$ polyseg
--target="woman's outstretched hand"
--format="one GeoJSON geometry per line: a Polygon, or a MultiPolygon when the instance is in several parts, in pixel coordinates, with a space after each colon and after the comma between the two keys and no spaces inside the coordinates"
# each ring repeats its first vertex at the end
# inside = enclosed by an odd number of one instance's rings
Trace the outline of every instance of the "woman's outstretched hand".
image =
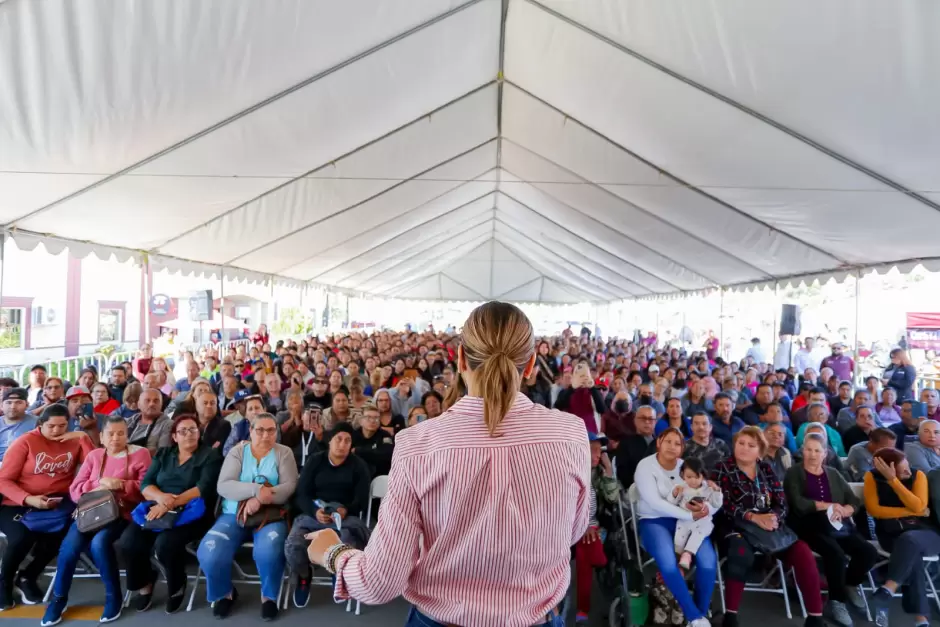
{"type": "Polygon", "coordinates": [[[339,535],[333,529],[324,529],[324,530],[313,532],[305,535],[305,538],[311,541],[307,551],[308,558],[310,562],[321,566],[325,566],[325,559],[327,550],[334,545],[341,542],[339,535]]]}

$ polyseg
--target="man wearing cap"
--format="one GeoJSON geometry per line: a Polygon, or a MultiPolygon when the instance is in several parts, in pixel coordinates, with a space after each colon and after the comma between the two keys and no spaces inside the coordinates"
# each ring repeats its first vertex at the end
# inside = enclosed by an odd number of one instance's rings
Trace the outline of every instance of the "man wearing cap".
{"type": "Polygon", "coordinates": [[[35,403],[44,389],[47,376],[47,371],[45,366],[41,364],[36,364],[31,369],[29,373],[28,402],[30,406],[35,403]]]}
{"type": "Polygon", "coordinates": [[[855,363],[851,357],[843,354],[844,350],[844,346],[841,342],[832,343],[831,350],[831,355],[823,359],[821,363],[821,368],[830,368],[838,381],[850,381],[854,380],[855,363]]]}
{"type": "Polygon", "coordinates": [[[36,420],[35,416],[27,413],[28,391],[22,388],[13,388],[4,392],[2,397],[3,415],[0,421],[0,463],[11,443],[17,438],[35,428],[36,420]]]}
{"type": "Polygon", "coordinates": [[[98,421],[92,409],[92,398],[89,390],[83,386],[77,385],[71,387],[66,394],[66,399],[69,417],[68,431],[83,431],[89,436],[96,447],[100,445],[100,431],[98,421]]]}

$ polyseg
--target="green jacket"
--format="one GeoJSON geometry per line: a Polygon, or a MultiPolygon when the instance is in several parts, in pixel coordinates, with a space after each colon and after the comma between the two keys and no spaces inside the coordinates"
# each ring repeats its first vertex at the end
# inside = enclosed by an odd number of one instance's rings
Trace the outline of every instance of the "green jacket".
{"type": "MultiPolygon", "coordinates": [[[[807,490],[805,469],[802,463],[794,464],[787,472],[784,481],[784,490],[789,508],[791,513],[800,516],[806,516],[816,512],[815,502],[805,496],[807,490]]],[[[824,466],[833,502],[842,505],[850,505],[857,510],[862,505],[842,475],[836,470],[828,466],[824,466]]]]}
{"type": "Polygon", "coordinates": [[[619,487],[616,477],[604,477],[602,466],[599,465],[592,469],[591,480],[592,487],[595,492],[598,501],[611,505],[616,504],[619,496],[619,487]]]}

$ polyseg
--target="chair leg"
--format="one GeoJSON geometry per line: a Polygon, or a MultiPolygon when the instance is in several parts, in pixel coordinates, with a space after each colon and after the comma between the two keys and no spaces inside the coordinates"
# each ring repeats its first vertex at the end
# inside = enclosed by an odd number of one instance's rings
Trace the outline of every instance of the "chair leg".
{"type": "Polygon", "coordinates": [[[49,585],[44,595],[43,599],[43,603],[48,603],[49,600],[52,594],[57,575],[57,571],[54,571],[49,585]]]}
{"type": "MultiPolygon", "coordinates": [[[[787,578],[781,561],[777,559],[777,568],[780,575],[782,595],[784,599],[787,616],[788,619],[792,619],[792,613],[789,598],[789,594],[787,586],[787,578]]],[[[802,596],[799,591],[799,587],[797,585],[797,591],[801,606],[802,608],[803,602],[802,596]]],[[[804,610],[804,618],[805,616],[805,608],[804,610]]]]}
{"type": "Polygon", "coordinates": [[[725,600],[724,587],[723,577],[722,573],[721,568],[725,560],[719,560],[717,570],[717,576],[719,588],[720,600],[722,611],[723,614],[727,612],[725,600]]]}
{"type": "Polygon", "coordinates": [[[361,605],[360,601],[357,600],[356,602],[356,606],[355,615],[359,616],[361,611],[361,605]]]}
{"type": "Polygon", "coordinates": [[[859,593],[863,601],[867,620],[870,622],[874,621],[871,613],[869,604],[865,592],[864,587],[860,584],[858,588],[859,593]]]}
{"type": "Polygon", "coordinates": [[[932,579],[929,572],[927,568],[928,564],[924,564],[924,575],[927,579],[928,586],[935,602],[935,603],[940,611],[940,596],[939,598],[932,579]]]}
{"type": "Polygon", "coordinates": [[[200,577],[202,573],[201,566],[197,566],[197,571],[195,579],[186,610],[187,612],[192,611],[196,594],[199,586],[200,577]]]}

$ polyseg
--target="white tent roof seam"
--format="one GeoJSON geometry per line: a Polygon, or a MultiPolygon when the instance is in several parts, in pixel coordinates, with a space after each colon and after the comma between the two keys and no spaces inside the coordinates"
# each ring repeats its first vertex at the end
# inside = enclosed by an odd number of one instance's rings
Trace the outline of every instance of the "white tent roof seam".
{"type": "Polygon", "coordinates": [[[302,0],[268,3],[246,0],[87,2],[77,14],[67,0],[0,3],[0,223],[19,245],[126,259],[145,254],[156,268],[303,284],[313,283],[353,293],[422,300],[509,300],[556,303],[644,298],[728,286],[751,288],[921,262],[940,270],[940,122],[933,105],[940,95],[939,6],[798,1],[770,6],[726,0],[709,3],[620,0],[411,0],[407,2],[302,0]]]}

